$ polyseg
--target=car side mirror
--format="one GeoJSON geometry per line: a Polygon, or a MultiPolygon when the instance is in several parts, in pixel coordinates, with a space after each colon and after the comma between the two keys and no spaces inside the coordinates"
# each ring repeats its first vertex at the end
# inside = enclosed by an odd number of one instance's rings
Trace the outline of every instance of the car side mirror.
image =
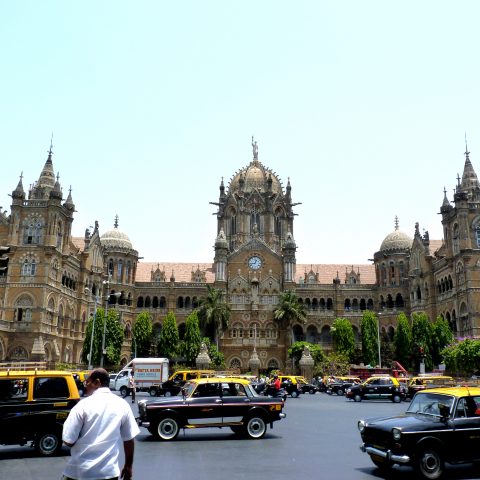
{"type": "Polygon", "coordinates": [[[441,418],[445,419],[449,417],[450,411],[450,407],[447,405],[440,403],[438,405],[439,411],[441,418]]]}

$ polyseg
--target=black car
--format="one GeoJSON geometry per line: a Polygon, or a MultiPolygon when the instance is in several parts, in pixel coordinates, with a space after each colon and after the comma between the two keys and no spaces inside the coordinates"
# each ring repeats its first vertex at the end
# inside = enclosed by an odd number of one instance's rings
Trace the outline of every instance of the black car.
{"type": "Polygon", "coordinates": [[[387,399],[397,403],[401,402],[405,398],[406,394],[404,387],[400,385],[398,381],[395,377],[381,376],[372,376],[362,383],[357,385],[353,385],[346,390],[346,397],[357,402],[370,399],[387,399]]]}
{"type": "Polygon", "coordinates": [[[369,454],[373,462],[380,470],[387,471],[396,464],[405,465],[413,465],[425,479],[438,479],[444,474],[444,463],[466,463],[480,460],[480,387],[457,387],[430,389],[418,392],[414,397],[406,413],[392,417],[359,420],[358,425],[362,440],[361,450],[369,454]]]}
{"type": "Polygon", "coordinates": [[[260,439],[265,435],[268,423],[273,428],[273,423],[285,417],[283,412],[284,402],[282,398],[271,398],[258,395],[247,379],[233,378],[201,378],[188,382],[184,387],[180,395],[174,397],[142,400],[138,402],[139,414],[137,421],[140,426],[147,428],[150,433],[158,439],[166,441],[175,439],[181,429],[213,427],[221,428],[228,427],[236,434],[243,435],[253,439],[260,439]]]}
{"type": "Polygon", "coordinates": [[[63,424],[73,406],[79,401],[79,393],[71,372],[57,371],[37,371],[16,371],[0,372],[0,444],[9,445],[25,445],[30,442],[37,452],[45,456],[52,455],[60,450],[62,446],[62,434],[63,424]]]}
{"type": "Polygon", "coordinates": [[[362,383],[358,377],[334,377],[334,379],[327,384],[326,391],[329,395],[334,394],[341,396],[343,396],[348,389],[354,385],[362,383]]]}

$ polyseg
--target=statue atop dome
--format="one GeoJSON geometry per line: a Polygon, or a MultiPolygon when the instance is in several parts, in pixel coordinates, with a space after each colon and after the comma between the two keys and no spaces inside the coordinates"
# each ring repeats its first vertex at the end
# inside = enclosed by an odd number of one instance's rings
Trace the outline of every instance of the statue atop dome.
{"type": "Polygon", "coordinates": [[[254,160],[258,160],[258,148],[257,141],[254,141],[254,137],[252,135],[252,142],[253,158],[254,160]]]}

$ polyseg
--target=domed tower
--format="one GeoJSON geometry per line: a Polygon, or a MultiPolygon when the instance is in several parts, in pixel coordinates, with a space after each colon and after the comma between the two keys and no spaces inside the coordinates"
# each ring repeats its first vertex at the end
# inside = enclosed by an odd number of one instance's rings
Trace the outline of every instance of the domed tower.
{"type": "Polygon", "coordinates": [[[125,304],[130,305],[133,299],[133,289],[138,258],[138,252],[134,249],[129,237],[118,229],[118,215],[115,217],[114,228],[104,233],[100,238],[101,245],[104,249],[104,261],[109,279],[111,292],[116,290],[121,292],[118,302],[121,305],[125,304]]]}
{"type": "Polygon", "coordinates": [[[230,253],[237,250],[255,234],[267,244],[274,251],[280,253],[289,231],[293,236],[293,222],[294,214],[291,208],[296,205],[291,203],[291,187],[289,182],[286,193],[283,190],[282,185],[276,174],[258,160],[258,145],[252,140],[253,158],[249,165],[236,172],[230,182],[226,193],[223,178],[220,187],[219,203],[213,203],[218,206],[217,217],[217,235],[223,230],[230,253]]]}
{"type": "Polygon", "coordinates": [[[379,251],[374,254],[374,261],[376,272],[377,283],[380,288],[380,295],[379,302],[381,308],[403,307],[407,284],[406,280],[409,269],[409,257],[413,239],[399,229],[398,217],[395,217],[395,230],[386,236],[381,245],[379,251]]]}

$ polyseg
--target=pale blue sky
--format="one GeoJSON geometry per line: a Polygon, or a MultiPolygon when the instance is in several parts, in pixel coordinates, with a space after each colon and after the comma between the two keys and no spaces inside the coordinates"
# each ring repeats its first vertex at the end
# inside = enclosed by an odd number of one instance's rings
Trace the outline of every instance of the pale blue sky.
{"type": "Polygon", "coordinates": [[[71,184],[76,210],[73,234],[79,236],[98,219],[101,233],[112,228],[115,214],[120,216],[120,229],[128,234],[141,256],[150,261],[212,262],[216,224],[215,209],[208,201],[218,201],[218,188],[222,175],[227,183],[235,171],[251,162],[251,135],[258,141],[260,162],[274,170],[285,184],[290,176],[293,201],[298,202],[294,233],[298,248],[297,263],[367,263],[399,217],[401,230],[413,237],[415,221],[435,239],[443,238],[439,212],[445,186],[451,201],[458,171],[462,174],[465,130],[474,168],[480,173],[479,21],[480,1],[335,2],[311,1],[136,1],[71,2],[45,1],[0,2],[0,41],[2,74],[0,78],[0,144],[1,148],[0,205],[9,210],[10,194],[23,170],[25,187],[36,180],[45,161],[52,131],[54,135],[54,166],[66,195],[71,184]]]}

